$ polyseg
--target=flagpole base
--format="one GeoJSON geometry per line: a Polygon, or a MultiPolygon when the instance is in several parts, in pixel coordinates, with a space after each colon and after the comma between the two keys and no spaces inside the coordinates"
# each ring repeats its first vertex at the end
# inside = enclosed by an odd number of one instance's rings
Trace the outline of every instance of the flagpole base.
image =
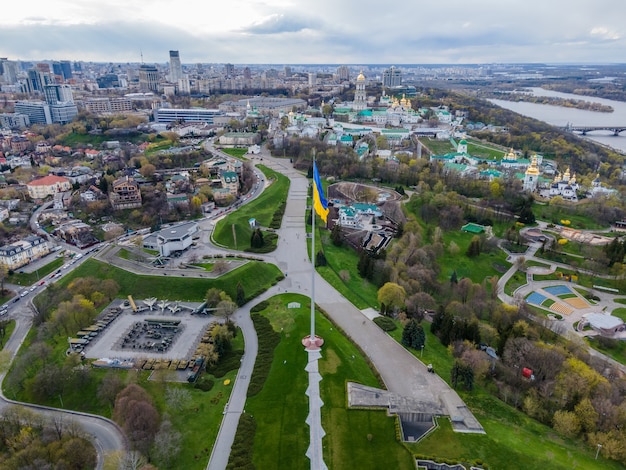
{"type": "Polygon", "coordinates": [[[321,349],[321,347],[324,343],[324,339],[319,336],[315,335],[312,340],[310,335],[307,336],[302,339],[302,343],[306,350],[310,351],[317,350],[321,349]]]}

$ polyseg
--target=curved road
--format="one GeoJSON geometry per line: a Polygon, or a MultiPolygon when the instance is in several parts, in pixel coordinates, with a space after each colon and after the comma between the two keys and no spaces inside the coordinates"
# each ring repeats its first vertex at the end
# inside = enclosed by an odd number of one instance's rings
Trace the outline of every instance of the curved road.
{"type": "MultiPolygon", "coordinates": [[[[78,423],[96,448],[98,457],[97,468],[102,470],[105,455],[115,451],[124,450],[128,448],[126,437],[118,426],[112,421],[103,417],[90,414],[19,402],[6,398],[0,388],[0,412],[11,406],[18,406],[32,411],[51,420],[61,420],[67,423],[78,423]]],[[[35,294],[30,294],[14,307],[11,316],[16,322],[16,326],[11,336],[5,345],[4,350],[9,351],[12,362],[26,337],[32,325],[33,307],[29,304],[29,300],[35,294]]],[[[3,371],[0,375],[0,385],[7,373],[3,371]]]]}
{"type": "MultiPolygon", "coordinates": [[[[364,351],[381,376],[387,389],[398,396],[441,405],[435,412],[463,418],[464,422],[457,429],[464,432],[484,433],[483,429],[454,390],[449,387],[446,382],[437,375],[428,373],[426,366],[372,322],[316,272],[315,277],[315,302],[364,351]]],[[[263,154],[263,164],[289,177],[291,182],[281,229],[277,231],[279,235],[278,248],[267,258],[278,266],[287,276],[282,282],[251,302],[254,304],[279,292],[293,292],[311,296],[310,289],[312,269],[307,250],[310,239],[306,238],[305,214],[309,181],[287,161],[263,154]]],[[[253,368],[257,342],[256,333],[251,325],[248,304],[237,312],[236,320],[243,330],[246,353],[231,395],[230,401],[208,464],[208,470],[223,470],[227,465],[239,418],[244,409],[248,380],[253,368]]],[[[317,334],[324,337],[324,331],[315,330],[317,334]]]]}

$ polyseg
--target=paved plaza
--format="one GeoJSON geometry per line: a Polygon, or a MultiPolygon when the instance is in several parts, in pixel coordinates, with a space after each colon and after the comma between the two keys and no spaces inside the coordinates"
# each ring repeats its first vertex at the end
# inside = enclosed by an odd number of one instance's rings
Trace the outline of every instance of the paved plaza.
{"type": "MultiPolygon", "coordinates": [[[[85,357],[95,359],[105,358],[122,360],[145,359],[163,359],[176,360],[191,359],[202,336],[210,324],[222,321],[212,315],[195,315],[190,313],[201,304],[197,303],[180,303],[181,308],[178,312],[174,313],[167,309],[162,310],[156,306],[152,311],[148,309],[135,313],[130,306],[126,307],[121,300],[115,300],[104,312],[117,307],[122,309],[120,314],[94,337],[84,349],[85,357]],[[143,349],[121,348],[122,343],[137,322],[142,323],[148,320],[158,320],[179,321],[180,328],[168,349],[162,352],[143,349]]],[[[138,306],[142,301],[137,301],[138,306]]]]}

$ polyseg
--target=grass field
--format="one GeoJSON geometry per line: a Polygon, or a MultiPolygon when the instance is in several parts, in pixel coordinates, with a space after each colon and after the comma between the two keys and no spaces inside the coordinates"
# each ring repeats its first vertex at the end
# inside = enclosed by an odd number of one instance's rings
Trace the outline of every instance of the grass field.
{"type": "Polygon", "coordinates": [[[443,237],[446,248],[443,255],[438,258],[438,264],[442,267],[439,280],[449,280],[453,272],[456,271],[458,279],[467,278],[471,279],[474,283],[481,283],[487,277],[502,274],[495,269],[494,265],[511,266],[506,260],[507,256],[503,251],[498,249],[488,253],[482,253],[478,256],[474,257],[469,257],[465,254],[469,246],[474,235],[459,231],[445,232],[443,237]],[[447,249],[452,241],[458,246],[459,250],[458,254],[453,254],[447,249]]]}
{"type": "Polygon", "coordinates": [[[236,158],[244,160],[248,159],[243,157],[247,154],[247,149],[245,148],[220,148],[220,151],[236,158]]]}
{"type": "Polygon", "coordinates": [[[64,262],[64,258],[56,258],[32,273],[23,272],[23,273],[18,272],[8,275],[5,282],[24,286],[28,286],[34,284],[38,281],[62,266],[64,262]]]}
{"type": "MultiPolygon", "coordinates": [[[[448,419],[440,419],[438,429],[417,444],[406,444],[415,454],[436,459],[469,462],[482,461],[489,470],[511,470],[542,469],[567,470],[575,468],[594,469],[619,469],[623,467],[616,462],[608,460],[594,460],[595,452],[576,441],[564,440],[550,428],[530,418],[523,413],[486,392],[483,386],[478,383],[473,392],[458,392],[485,430],[487,435],[478,435],[458,433],[453,432],[448,419]]],[[[430,331],[430,324],[424,322],[424,328],[426,335],[426,344],[422,354],[416,350],[408,350],[425,364],[433,364],[434,369],[446,382],[450,384],[450,373],[454,360],[450,353],[430,331]]],[[[390,333],[399,342],[402,335],[402,326],[390,333]]]]}
{"type": "Polygon", "coordinates": [[[254,217],[260,227],[269,227],[276,208],[286,201],[289,188],[289,179],[282,175],[262,166],[258,166],[264,173],[268,181],[273,180],[272,184],[257,198],[233,212],[217,223],[213,234],[213,238],[217,244],[233,249],[245,250],[250,248],[252,230],[248,221],[254,217]]]}
{"type": "MultiPolygon", "coordinates": [[[[281,331],[281,340],[274,352],[274,358],[270,374],[262,391],[246,403],[246,412],[252,414],[257,425],[254,441],[254,465],[258,468],[310,469],[310,463],[305,454],[309,443],[309,429],[305,422],[308,410],[308,402],[305,392],[308,385],[308,375],[305,369],[307,357],[300,340],[309,332],[310,310],[310,301],[308,297],[291,294],[274,297],[263,314],[269,318],[275,331],[281,331]],[[286,304],[292,301],[301,302],[301,309],[287,309],[286,304]]],[[[327,434],[323,441],[325,464],[335,470],[359,468],[366,469],[382,468],[413,469],[414,465],[407,449],[396,439],[395,422],[382,411],[347,410],[346,382],[350,380],[373,386],[380,386],[365,360],[354,346],[321,315],[317,315],[316,331],[325,341],[319,366],[323,379],[320,383],[321,397],[324,403],[322,410],[322,424],[327,434]]]]}

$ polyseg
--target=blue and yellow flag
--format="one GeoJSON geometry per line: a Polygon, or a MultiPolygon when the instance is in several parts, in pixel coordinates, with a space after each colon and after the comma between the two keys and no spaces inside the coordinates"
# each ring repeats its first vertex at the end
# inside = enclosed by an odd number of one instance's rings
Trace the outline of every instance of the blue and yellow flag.
{"type": "Polygon", "coordinates": [[[313,164],[313,206],[316,212],[325,223],[327,222],[327,216],[329,212],[328,205],[327,201],[324,196],[322,186],[317,168],[315,161],[313,164]]]}

